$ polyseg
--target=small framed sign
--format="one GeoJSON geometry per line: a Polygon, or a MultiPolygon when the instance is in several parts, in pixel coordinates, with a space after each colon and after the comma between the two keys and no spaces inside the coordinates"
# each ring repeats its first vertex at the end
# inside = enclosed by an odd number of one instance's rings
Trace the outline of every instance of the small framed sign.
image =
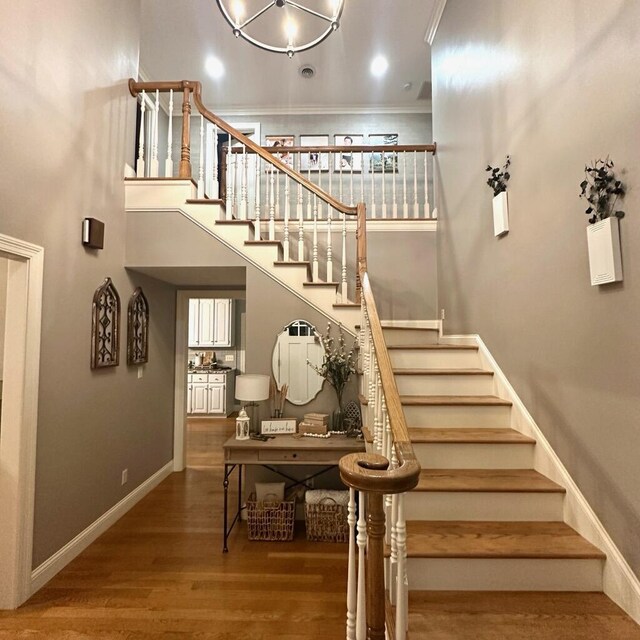
{"type": "Polygon", "coordinates": [[[261,433],[267,435],[295,434],[297,429],[295,419],[277,418],[278,419],[262,420],[261,423],[261,433]]]}

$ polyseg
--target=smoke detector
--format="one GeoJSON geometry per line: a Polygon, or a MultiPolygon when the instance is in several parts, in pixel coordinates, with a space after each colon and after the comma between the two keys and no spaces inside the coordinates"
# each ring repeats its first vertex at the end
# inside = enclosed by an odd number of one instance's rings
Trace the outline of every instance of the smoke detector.
{"type": "Polygon", "coordinates": [[[299,69],[299,73],[303,78],[308,79],[312,79],[315,75],[316,72],[314,67],[309,64],[303,64],[299,69]]]}

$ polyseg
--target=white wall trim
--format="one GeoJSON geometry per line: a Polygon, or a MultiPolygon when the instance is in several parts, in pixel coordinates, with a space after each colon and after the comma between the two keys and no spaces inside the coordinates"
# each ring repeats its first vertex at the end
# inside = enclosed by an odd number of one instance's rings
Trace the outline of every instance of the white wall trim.
{"type": "Polygon", "coordinates": [[[429,20],[425,34],[424,39],[425,42],[432,46],[446,5],[447,0],[436,0],[433,7],[432,13],[429,20]]]}
{"type": "Polygon", "coordinates": [[[30,596],[30,576],[32,559],[35,482],[42,305],[44,251],[42,247],[5,235],[0,235],[0,251],[8,257],[7,307],[5,329],[5,361],[11,361],[11,367],[4,366],[2,417],[2,437],[0,441],[0,466],[3,471],[2,490],[0,494],[0,512],[2,516],[2,534],[0,538],[0,608],[16,608],[30,596]]]}
{"type": "Polygon", "coordinates": [[[603,591],[631,617],[640,625],[640,581],[631,568],[559,458],[495,360],[479,335],[446,335],[440,339],[444,343],[478,344],[482,366],[494,371],[495,395],[508,399],[513,403],[511,427],[536,439],[534,462],[534,468],[567,489],[564,504],[564,520],[584,537],[604,552],[608,556],[604,566],[603,579],[603,591]]]}
{"type": "Polygon", "coordinates": [[[42,587],[101,535],[105,532],[137,503],[173,472],[173,460],[171,460],[125,497],[34,570],[31,574],[31,592],[34,593],[42,587]]]}
{"type": "MultiPolygon", "coordinates": [[[[218,110],[217,115],[226,120],[240,116],[255,117],[261,117],[275,115],[361,115],[365,113],[374,115],[397,114],[427,114],[432,112],[432,100],[425,100],[416,105],[395,105],[372,107],[368,105],[346,105],[342,106],[322,105],[294,106],[289,107],[267,106],[257,109],[253,106],[228,108],[222,108],[218,110]]],[[[178,113],[173,115],[178,118],[178,113]]]]}

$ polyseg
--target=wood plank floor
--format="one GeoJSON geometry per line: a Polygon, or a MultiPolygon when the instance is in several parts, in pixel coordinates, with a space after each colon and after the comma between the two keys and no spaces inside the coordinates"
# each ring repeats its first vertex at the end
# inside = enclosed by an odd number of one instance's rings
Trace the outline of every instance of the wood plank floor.
{"type": "MultiPolygon", "coordinates": [[[[345,619],[346,545],[307,543],[301,530],[293,543],[249,543],[243,527],[234,532],[230,542],[230,554],[222,555],[222,443],[233,431],[233,421],[198,419],[189,421],[188,471],[172,475],[16,612],[0,612],[0,639],[97,640],[338,640],[344,638],[345,619]]],[[[602,594],[450,594],[438,592],[411,594],[411,639],[448,640],[557,640],[640,640],[640,629],[602,594]]]]}

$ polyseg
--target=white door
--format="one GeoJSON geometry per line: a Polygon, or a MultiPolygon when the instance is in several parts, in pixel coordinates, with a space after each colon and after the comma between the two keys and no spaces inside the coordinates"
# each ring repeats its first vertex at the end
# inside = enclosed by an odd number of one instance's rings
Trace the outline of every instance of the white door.
{"type": "Polygon", "coordinates": [[[194,383],[192,388],[191,405],[191,414],[204,414],[208,413],[208,383],[194,383]]]}
{"type": "Polygon", "coordinates": [[[189,304],[188,345],[196,347],[199,346],[199,299],[189,299],[189,304]]]}
{"type": "Polygon", "coordinates": [[[214,330],[215,316],[214,299],[199,299],[199,345],[201,347],[210,347],[214,346],[214,330]]]}
{"type": "Polygon", "coordinates": [[[215,313],[214,312],[215,321],[214,347],[232,347],[232,299],[214,299],[215,313]]]}
{"type": "Polygon", "coordinates": [[[225,384],[211,384],[209,387],[209,408],[208,412],[214,414],[223,414],[225,411],[225,384]]]}

